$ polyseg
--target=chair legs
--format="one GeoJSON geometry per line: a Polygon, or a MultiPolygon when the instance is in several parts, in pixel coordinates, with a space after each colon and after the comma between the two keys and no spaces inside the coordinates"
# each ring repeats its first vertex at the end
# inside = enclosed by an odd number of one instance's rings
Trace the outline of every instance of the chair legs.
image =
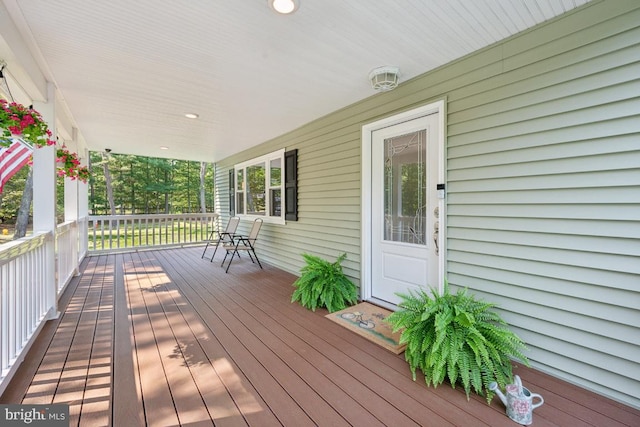
{"type": "Polygon", "coordinates": [[[214,258],[220,243],[220,239],[219,239],[214,250],[214,252],[210,260],[210,262],[214,262],[213,261],[214,258]]]}
{"type": "Polygon", "coordinates": [[[202,258],[204,258],[205,253],[209,245],[213,245],[215,242],[215,248],[213,254],[210,259],[210,262],[213,262],[214,259],[220,244],[234,244],[233,235],[228,233],[224,232],[219,234],[218,239],[214,242],[212,241],[207,243],[203,252],[202,258]]]}
{"type": "MultiPolygon", "coordinates": [[[[227,266],[225,272],[228,273],[228,270],[237,251],[237,250],[234,249],[233,253],[228,265],[227,266]]],[[[224,267],[224,264],[228,256],[229,252],[230,251],[227,251],[223,260],[221,264],[221,267],[224,267]]]]}
{"type": "MultiPolygon", "coordinates": [[[[236,253],[240,259],[240,254],[238,248],[239,243],[236,243],[232,251],[229,247],[222,262],[220,267],[224,267],[224,264],[228,256],[229,252],[232,252],[232,255],[226,268],[225,272],[227,273],[234,258],[236,253]]],[[[246,250],[250,257],[252,263],[258,263],[261,269],[263,269],[261,264],[253,247],[250,244],[241,250],[246,250]],[[255,261],[253,260],[255,256],[255,261]],[[253,257],[252,255],[253,252],[253,257]]]]}
{"type": "MultiPolygon", "coordinates": [[[[255,259],[259,265],[262,270],[263,268],[257,256],[257,254],[256,254],[254,249],[252,247],[251,251],[255,257],[255,259]]],[[[253,262],[253,259],[252,260],[253,262]]]]}
{"type": "Polygon", "coordinates": [[[214,234],[217,233],[217,230],[212,230],[210,234],[205,247],[202,254],[201,259],[203,259],[208,248],[210,244],[212,244],[214,234]]]}

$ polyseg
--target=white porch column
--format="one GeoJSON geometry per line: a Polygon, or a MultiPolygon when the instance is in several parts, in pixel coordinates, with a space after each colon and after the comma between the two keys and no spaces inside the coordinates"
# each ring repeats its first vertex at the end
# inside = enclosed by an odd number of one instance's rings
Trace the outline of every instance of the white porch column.
{"type": "MultiPolygon", "coordinates": [[[[89,183],[77,182],[77,217],[79,221],[78,238],[79,236],[79,246],[78,263],[83,259],[87,252],[88,248],[87,218],[88,216],[88,188],[89,183]]],[[[78,149],[78,153],[82,166],[89,166],[89,152],[84,145],[81,147],[79,140],[78,129],[74,127],[73,130],[73,137],[74,141],[78,141],[77,145],[78,149]]]]}
{"type": "MultiPolygon", "coordinates": [[[[35,149],[33,155],[33,226],[34,232],[48,232],[52,235],[45,243],[46,258],[45,269],[42,280],[45,281],[47,306],[50,308],[46,318],[50,319],[55,318],[59,315],[57,300],[57,287],[55,273],[55,235],[57,223],[56,218],[56,151],[54,145],[35,149]]],[[[53,135],[55,135],[55,89],[52,83],[48,82],[47,87],[48,94],[46,102],[34,102],[34,109],[38,111],[46,122],[53,135]]]]}
{"type": "MultiPolygon", "coordinates": [[[[64,178],[64,214],[65,222],[73,221],[76,222],[76,226],[72,231],[71,241],[78,242],[78,231],[77,224],[79,216],[78,212],[79,188],[81,184],[78,180],[73,180],[69,178],[64,178]]],[[[73,252],[70,254],[73,264],[72,270],[74,275],[78,275],[78,245],[76,244],[69,249],[73,252]]],[[[77,153],[78,149],[77,138],[77,128],[72,128],[72,136],[73,140],[68,144],[66,144],[69,150],[77,153]]]]}

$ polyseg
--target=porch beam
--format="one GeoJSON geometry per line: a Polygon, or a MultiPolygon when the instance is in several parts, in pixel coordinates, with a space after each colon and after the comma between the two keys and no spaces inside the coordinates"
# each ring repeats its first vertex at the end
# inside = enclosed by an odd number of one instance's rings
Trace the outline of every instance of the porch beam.
{"type": "Polygon", "coordinates": [[[7,61],[7,68],[25,91],[31,99],[38,100],[46,99],[48,92],[48,83],[38,64],[37,60],[33,56],[29,47],[28,41],[24,39],[17,25],[25,25],[19,8],[15,0],[13,1],[0,1],[0,59],[7,61]]]}

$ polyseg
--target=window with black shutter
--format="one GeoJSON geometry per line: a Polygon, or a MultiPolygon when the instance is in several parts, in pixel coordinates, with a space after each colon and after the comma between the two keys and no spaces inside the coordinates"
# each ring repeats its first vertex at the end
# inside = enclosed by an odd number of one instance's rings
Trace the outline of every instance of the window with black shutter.
{"type": "Polygon", "coordinates": [[[285,220],[297,221],[298,216],[297,184],[297,149],[296,149],[285,152],[285,220]]]}
{"type": "Polygon", "coordinates": [[[235,201],[235,215],[248,220],[263,218],[267,222],[284,225],[286,220],[297,221],[297,150],[286,151],[281,149],[274,152],[236,164],[229,177],[230,205],[235,201]]]}
{"type": "Polygon", "coordinates": [[[233,169],[229,170],[229,215],[231,216],[235,216],[235,171],[236,170],[233,169]]]}

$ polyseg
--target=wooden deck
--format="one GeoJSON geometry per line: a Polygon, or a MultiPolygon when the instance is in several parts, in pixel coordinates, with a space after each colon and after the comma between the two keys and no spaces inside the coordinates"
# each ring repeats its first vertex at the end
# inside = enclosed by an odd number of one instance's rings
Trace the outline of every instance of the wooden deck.
{"type": "MultiPolygon", "coordinates": [[[[205,426],[314,426],[515,426],[496,397],[490,407],[483,398],[475,396],[468,402],[462,391],[444,385],[436,389],[426,386],[421,378],[414,382],[403,355],[397,356],[324,318],[325,310],[312,312],[289,302],[295,276],[266,265],[262,271],[245,256],[226,275],[218,263],[200,259],[201,247],[88,257],[81,266],[82,275],[71,282],[61,301],[61,318],[49,322],[1,399],[0,403],[69,403],[72,425],[95,426],[205,426]]],[[[640,412],[533,370],[519,367],[515,369],[529,389],[544,396],[545,404],[534,411],[534,426],[640,426],[640,412]]]]}

